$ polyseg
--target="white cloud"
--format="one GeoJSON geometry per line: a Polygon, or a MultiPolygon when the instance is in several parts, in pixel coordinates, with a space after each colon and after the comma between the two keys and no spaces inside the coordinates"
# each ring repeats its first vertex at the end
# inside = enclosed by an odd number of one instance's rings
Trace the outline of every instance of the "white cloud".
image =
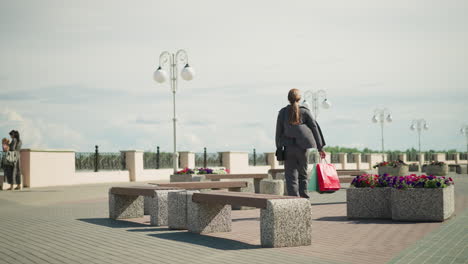
{"type": "Polygon", "coordinates": [[[42,119],[30,119],[23,116],[19,113],[12,109],[5,108],[0,110],[0,130],[6,136],[9,131],[14,129],[19,131],[23,142],[23,148],[57,148],[78,149],[85,143],[85,139],[79,132],[72,129],[63,124],[59,124],[46,121],[42,119]]]}

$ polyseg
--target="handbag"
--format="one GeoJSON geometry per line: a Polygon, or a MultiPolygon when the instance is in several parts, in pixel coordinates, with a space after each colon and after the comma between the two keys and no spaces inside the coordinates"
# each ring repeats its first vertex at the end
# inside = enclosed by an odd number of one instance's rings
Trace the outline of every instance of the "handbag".
{"type": "Polygon", "coordinates": [[[308,191],[310,192],[312,191],[319,192],[318,182],[317,175],[317,166],[316,164],[312,164],[312,169],[310,173],[310,175],[308,187],[308,191]]]}
{"type": "Polygon", "coordinates": [[[284,161],[285,159],[285,151],[284,147],[280,147],[279,149],[278,147],[275,153],[275,154],[277,161],[284,161]]]}
{"type": "Polygon", "coordinates": [[[18,153],[15,151],[8,151],[7,153],[6,151],[6,156],[5,161],[6,165],[14,165],[18,160],[18,153]]]}
{"type": "Polygon", "coordinates": [[[322,159],[321,162],[316,165],[317,167],[317,173],[319,186],[319,190],[322,192],[333,192],[340,189],[341,188],[340,183],[338,176],[338,174],[334,165],[332,164],[327,163],[326,160],[322,159]]]}

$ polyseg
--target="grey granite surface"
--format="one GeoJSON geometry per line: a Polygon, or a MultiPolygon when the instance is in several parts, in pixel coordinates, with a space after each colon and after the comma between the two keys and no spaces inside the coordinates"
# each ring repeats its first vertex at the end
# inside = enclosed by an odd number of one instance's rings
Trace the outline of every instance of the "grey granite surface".
{"type": "Polygon", "coordinates": [[[441,166],[437,165],[427,165],[426,168],[426,174],[431,175],[442,176],[446,176],[448,173],[449,168],[448,168],[447,164],[445,164],[441,166]]]}
{"type": "Polygon", "coordinates": [[[232,223],[231,216],[231,206],[227,205],[200,203],[193,202],[191,198],[193,194],[187,194],[187,228],[190,232],[197,233],[230,232],[232,223]]]}
{"type": "Polygon", "coordinates": [[[137,218],[143,217],[144,213],[144,200],[143,196],[135,196],[123,195],[111,194],[109,191],[109,217],[113,219],[137,218]]]}
{"type": "Polygon", "coordinates": [[[348,188],[346,191],[347,213],[347,218],[376,218],[391,219],[392,216],[391,211],[391,188],[385,187],[387,188],[348,188]]]}
{"type": "Polygon", "coordinates": [[[168,192],[168,225],[170,229],[187,229],[187,199],[191,198],[191,194],[200,191],[181,191],[177,192],[168,192]]]}
{"type": "Polygon", "coordinates": [[[168,225],[168,194],[174,192],[181,192],[181,190],[155,190],[155,194],[154,197],[144,197],[149,199],[149,205],[148,203],[149,208],[148,208],[150,216],[150,221],[151,225],[158,226],[163,226],[168,225]]]}
{"type": "Polygon", "coordinates": [[[311,230],[312,226],[311,207],[310,203],[307,199],[300,198],[296,199],[277,199],[268,201],[266,209],[261,209],[260,225],[261,229],[261,245],[264,247],[290,247],[311,245],[311,230]]]}
{"type": "Polygon", "coordinates": [[[263,179],[260,183],[260,193],[265,194],[283,195],[284,193],[284,181],[282,180],[277,180],[263,179]]]}
{"type": "Polygon", "coordinates": [[[402,190],[392,189],[391,199],[392,209],[392,219],[400,221],[443,221],[453,215],[455,207],[454,190],[453,185],[446,188],[417,188],[402,190]]]}

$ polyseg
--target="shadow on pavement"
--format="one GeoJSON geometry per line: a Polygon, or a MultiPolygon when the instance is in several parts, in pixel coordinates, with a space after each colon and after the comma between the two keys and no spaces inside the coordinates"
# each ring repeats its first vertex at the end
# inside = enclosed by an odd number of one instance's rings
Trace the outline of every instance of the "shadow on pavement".
{"type": "Polygon", "coordinates": [[[403,224],[414,223],[412,222],[392,221],[393,220],[383,219],[354,219],[352,218],[350,219],[345,216],[327,216],[329,217],[324,217],[313,219],[315,221],[322,221],[343,222],[348,222],[354,224],[403,224]]]}
{"type": "Polygon", "coordinates": [[[149,236],[180,242],[188,243],[222,250],[234,250],[257,249],[262,247],[259,245],[253,245],[238,241],[222,238],[214,237],[187,232],[175,232],[173,233],[149,234],[149,236]]]}
{"type": "Polygon", "coordinates": [[[175,231],[171,229],[170,229],[167,227],[163,227],[159,228],[153,228],[137,229],[130,229],[126,231],[135,232],[153,232],[170,231],[175,231]]]}
{"type": "Polygon", "coordinates": [[[77,220],[92,224],[104,226],[114,228],[129,228],[144,227],[148,227],[148,225],[144,224],[138,223],[122,220],[115,220],[108,218],[88,218],[86,219],[77,219],[77,220]]]}
{"type": "Polygon", "coordinates": [[[328,205],[339,204],[346,204],[346,202],[330,202],[328,203],[311,203],[311,206],[328,205]]]}
{"type": "Polygon", "coordinates": [[[260,221],[260,218],[258,217],[253,217],[249,218],[242,218],[232,219],[232,222],[249,221],[260,221]]]}

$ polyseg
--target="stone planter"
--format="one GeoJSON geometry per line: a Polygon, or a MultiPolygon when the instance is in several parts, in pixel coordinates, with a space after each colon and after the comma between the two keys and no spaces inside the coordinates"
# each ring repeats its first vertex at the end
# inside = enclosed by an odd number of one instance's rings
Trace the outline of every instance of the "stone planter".
{"type": "Polygon", "coordinates": [[[448,166],[449,165],[445,164],[440,166],[438,165],[427,165],[426,170],[426,174],[430,175],[443,176],[447,175],[448,173],[448,166]]]}
{"type": "Polygon", "coordinates": [[[386,187],[384,188],[349,188],[346,190],[347,210],[347,218],[376,218],[391,219],[392,216],[390,200],[391,200],[391,188],[386,187]]]}
{"type": "Polygon", "coordinates": [[[454,186],[452,185],[446,188],[413,188],[404,190],[392,189],[391,192],[391,204],[392,220],[405,221],[444,221],[453,215],[455,206],[454,191],[454,186]]]}
{"type": "Polygon", "coordinates": [[[204,175],[194,174],[172,174],[174,175],[170,175],[170,182],[183,182],[202,181],[206,181],[206,179],[204,175]]]}
{"type": "Polygon", "coordinates": [[[407,165],[403,165],[401,166],[396,167],[388,166],[384,166],[378,167],[378,173],[379,175],[388,174],[394,176],[404,176],[409,174],[409,166],[407,165]]]}

